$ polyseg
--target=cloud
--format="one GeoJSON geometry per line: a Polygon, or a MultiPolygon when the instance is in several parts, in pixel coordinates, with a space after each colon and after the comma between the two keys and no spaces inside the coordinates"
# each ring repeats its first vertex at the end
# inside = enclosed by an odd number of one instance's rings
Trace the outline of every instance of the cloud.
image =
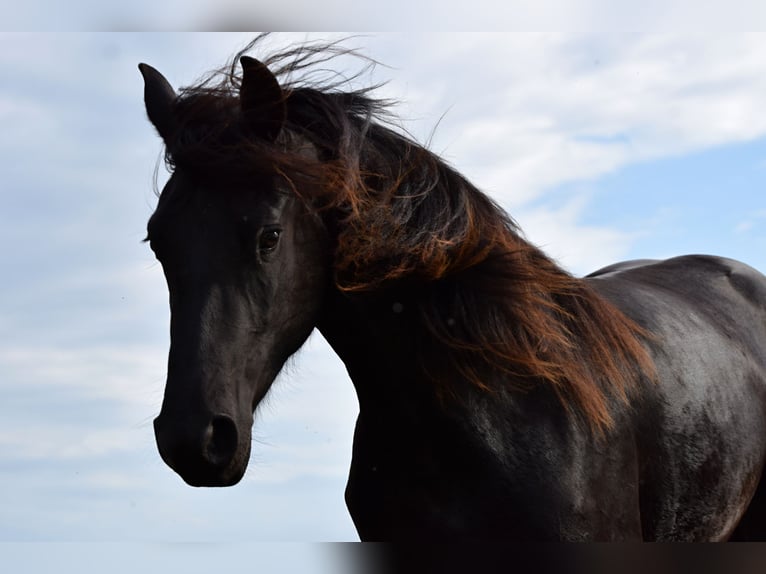
{"type": "Polygon", "coordinates": [[[766,219],[766,210],[757,210],[757,211],[750,213],[747,218],[739,222],[734,229],[735,233],[740,234],[747,234],[753,231],[756,227],[760,227],[766,219]]]}
{"type": "Polygon", "coordinates": [[[44,461],[48,464],[74,460],[84,461],[90,465],[116,453],[137,452],[152,444],[151,420],[159,406],[164,370],[164,354],[160,349],[131,347],[101,348],[90,346],[74,349],[36,347],[11,347],[7,345],[0,349],[0,376],[5,400],[0,408],[3,424],[0,428],[0,453],[7,464],[20,464],[24,461],[44,461]]]}
{"type": "MultiPolygon", "coordinates": [[[[396,53],[403,77],[391,82],[387,94],[401,93],[400,84],[417,85],[417,90],[408,90],[408,108],[447,112],[435,135],[433,146],[489,193],[513,206],[535,200],[558,184],[596,179],[632,163],[693,152],[708,147],[749,140],[766,133],[766,117],[760,110],[766,98],[766,44],[762,35],[677,35],[565,36],[545,34],[432,36],[423,45],[396,53]]],[[[432,116],[415,123],[434,122],[432,116]]]]}
{"type": "Polygon", "coordinates": [[[521,209],[518,213],[518,219],[523,222],[524,233],[531,242],[541,248],[569,271],[579,275],[584,275],[612,263],[622,258],[636,238],[636,234],[608,227],[584,224],[580,221],[582,213],[587,208],[587,198],[579,197],[557,208],[549,205],[521,209]]]}
{"type": "Polygon", "coordinates": [[[70,393],[81,393],[89,397],[107,400],[120,404],[146,405],[156,403],[156,397],[150,398],[149,381],[157,381],[164,373],[165,352],[162,348],[138,345],[122,346],[99,346],[90,344],[79,348],[32,346],[14,347],[6,344],[0,351],[0,358],[6,380],[23,381],[25,387],[37,393],[53,392],[57,389],[65,389],[70,393]]]}

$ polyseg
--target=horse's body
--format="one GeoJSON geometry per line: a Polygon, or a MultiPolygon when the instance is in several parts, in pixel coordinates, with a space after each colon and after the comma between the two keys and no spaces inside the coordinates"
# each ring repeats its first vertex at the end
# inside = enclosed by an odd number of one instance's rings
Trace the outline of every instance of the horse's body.
{"type": "MultiPolygon", "coordinates": [[[[485,538],[528,540],[714,540],[766,536],[766,510],[759,485],[766,452],[766,278],[739,262],[704,256],[616,264],[583,279],[572,278],[522,238],[498,207],[427,151],[369,120],[375,104],[358,94],[328,94],[316,89],[280,85],[265,65],[244,57],[240,92],[203,86],[177,96],[158,72],[144,65],[147,113],[164,140],[176,169],[149,224],[149,238],[167,276],[171,307],[171,347],[164,403],[155,425],[161,456],[191,485],[236,484],[247,466],[253,412],[285,361],[317,327],[345,363],[360,403],[346,501],[362,540],[485,538]]],[[[308,51],[289,52],[300,69],[308,51]]]]}
{"type": "MultiPolygon", "coordinates": [[[[715,257],[687,256],[633,267],[629,261],[621,271],[619,264],[590,276],[595,289],[656,336],[650,345],[657,372],[657,384],[644,387],[640,400],[635,402],[630,426],[639,463],[639,506],[646,540],[724,540],[731,534],[750,502],[761,475],[766,453],[766,353],[766,278],[743,263],[715,257]]],[[[735,536],[761,538],[766,536],[764,510],[759,496],[735,536]]]]}
{"type": "MultiPolygon", "coordinates": [[[[474,537],[543,540],[724,540],[732,533],[755,491],[766,455],[766,322],[766,282],[763,276],[738,262],[710,257],[691,256],[636,266],[618,264],[587,279],[595,289],[656,336],[651,352],[657,368],[657,384],[647,382],[629,408],[620,407],[615,427],[604,440],[592,441],[587,432],[561,417],[551,393],[471,392],[454,412],[446,411],[431,395],[412,396],[414,365],[403,362],[374,363],[369,355],[379,352],[381,340],[371,341],[350,317],[339,330],[323,331],[347,364],[361,399],[347,500],[362,539],[474,537]]],[[[742,536],[763,536],[763,513],[758,509],[750,529],[742,536]]],[[[402,340],[402,333],[394,328],[381,337],[402,340]]],[[[374,318],[378,325],[386,324],[386,316],[374,318]]]]}

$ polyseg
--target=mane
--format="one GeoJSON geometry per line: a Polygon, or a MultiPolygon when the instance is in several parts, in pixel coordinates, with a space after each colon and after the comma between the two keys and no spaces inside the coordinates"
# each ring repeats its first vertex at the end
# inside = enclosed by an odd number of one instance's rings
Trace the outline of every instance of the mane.
{"type": "Polygon", "coordinates": [[[263,40],[260,35],[226,66],[181,92],[177,105],[184,127],[180,140],[168,145],[167,162],[223,177],[246,177],[252,172],[282,175],[300,197],[329,216],[335,237],[333,266],[336,288],[347,293],[374,293],[409,285],[424,295],[418,301],[417,322],[423,339],[421,369],[442,396],[456,395],[449,382],[459,372],[466,383],[493,393],[502,379],[513,389],[526,392],[541,384],[550,386],[568,411],[579,415],[599,434],[613,426],[612,406],[615,402],[627,404],[639,379],[653,374],[653,364],[641,341],[649,335],[579,279],[572,276],[524,238],[515,222],[495,203],[440,158],[393,125],[389,102],[372,98],[374,88],[347,90],[348,78],[317,79],[317,70],[333,58],[357,54],[336,44],[305,44],[260,58],[280,80],[287,107],[287,122],[277,143],[254,140],[241,126],[238,114],[240,77],[236,61],[263,40]],[[307,139],[317,151],[315,157],[296,150],[307,139]]]}

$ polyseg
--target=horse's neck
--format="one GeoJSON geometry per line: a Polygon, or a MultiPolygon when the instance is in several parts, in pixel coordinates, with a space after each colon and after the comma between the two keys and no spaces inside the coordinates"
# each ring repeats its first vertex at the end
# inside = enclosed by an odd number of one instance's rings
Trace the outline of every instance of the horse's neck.
{"type": "MultiPolygon", "coordinates": [[[[390,417],[394,416],[402,428],[421,425],[432,417],[442,420],[446,403],[454,405],[457,398],[459,417],[465,416],[464,408],[485,407],[495,403],[500,410],[508,409],[508,405],[499,405],[509,399],[506,392],[487,393],[467,384],[459,385],[459,373],[454,373],[457,388],[441,389],[424,371],[429,365],[420,354],[425,352],[423,327],[418,324],[420,317],[417,301],[393,294],[350,297],[333,290],[324,303],[318,329],[344,363],[357,393],[361,413],[365,418],[379,421],[385,426],[390,425],[390,417]]],[[[431,356],[431,361],[440,360],[431,356]]]]}
{"type": "Polygon", "coordinates": [[[411,390],[418,372],[415,342],[415,330],[412,326],[416,310],[409,307],[408,303],[394,296],[348,297],[334,290],[327,298],[318,326],[319,330],[344,363],[356,389],[362,409],[368,404],[401,400],[399,394],[411,390]]]}

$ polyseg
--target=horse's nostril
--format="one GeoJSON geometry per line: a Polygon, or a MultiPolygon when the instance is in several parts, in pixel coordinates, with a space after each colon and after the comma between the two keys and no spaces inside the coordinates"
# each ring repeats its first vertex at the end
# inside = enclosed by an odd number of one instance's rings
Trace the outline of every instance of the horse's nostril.
{"type": "Polygon", "coordinates": [[[219,415],[214,417],[208,428],[204,453],[208,461],[214,466],[223,467],[227,466],[231,461],[237,451],[238,441],[238,431],[235,423],[230,417],[223,415],[219,415]]]}

